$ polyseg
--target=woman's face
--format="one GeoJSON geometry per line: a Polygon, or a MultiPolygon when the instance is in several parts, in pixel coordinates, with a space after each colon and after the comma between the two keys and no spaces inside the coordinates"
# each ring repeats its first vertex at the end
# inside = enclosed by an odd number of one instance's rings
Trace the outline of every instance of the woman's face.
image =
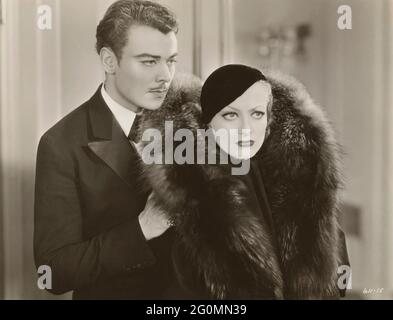
{"type": "Polygon", "coordinates": [[[271,88],[270,84],[266,82],[260,81],[254,84],[244,92],[241,96],[224,108],[213,117],[209,125],[213,129],[216,140],[220,147],[228,154],[237,159],[247,159],[253,157],[261,147],[264,141],[267,124],[267,109],[272,97],[271,88]]]}

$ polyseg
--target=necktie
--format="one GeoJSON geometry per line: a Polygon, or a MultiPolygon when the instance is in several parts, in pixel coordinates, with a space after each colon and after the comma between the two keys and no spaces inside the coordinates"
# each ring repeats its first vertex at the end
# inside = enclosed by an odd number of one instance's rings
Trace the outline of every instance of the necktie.
{"type": "Polygon", "coordinates": [[[140,131],[139,128],[141,124],[142,116],[143,115],[137,114],[135,118],[129,133],[128,138],[131,141],[135,143],[137,143],[140,141],[141,137],[140,131]]]}

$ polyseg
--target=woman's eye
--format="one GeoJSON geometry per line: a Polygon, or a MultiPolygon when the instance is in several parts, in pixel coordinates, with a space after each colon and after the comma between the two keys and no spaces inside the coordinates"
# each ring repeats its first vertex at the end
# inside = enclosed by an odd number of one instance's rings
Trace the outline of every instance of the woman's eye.
{"type": "Polygon", "coordinates": [[[147,66],[152,66],[156,64],[156,61],[154,60],[146,60],[141,62],[143,63],[143,64],[147,66]]]}
{"type": "Polygon", "coordinates": [[[257,119],[261,119],[265,114],[264,112],[260,111],[255,111],[255,113],[254,111],[252,115],[253,117],[253,118],[257,119]]]}
{"type": "Polygon", "coordinates": [[[233,120],[237,117],[237,113],[233,112],[228,112],[222,115],[224,119],[229,120],[233,120]]]}

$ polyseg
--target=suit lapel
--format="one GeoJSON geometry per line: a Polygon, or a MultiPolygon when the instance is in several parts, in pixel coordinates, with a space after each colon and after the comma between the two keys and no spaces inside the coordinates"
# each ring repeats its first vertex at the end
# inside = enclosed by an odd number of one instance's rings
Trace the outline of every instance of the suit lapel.
{"type": "Polygon", "coordinates": [[[131,185],[133,178],[133,169],[136,165],[139,157],[134,147],[132,146],[105,103],[101,95],[101,85],[90,101],[89,109],[89,113],[91,133],[88,145],[91,151],[102,160],[121,178],[129,185],[131,185]]]}

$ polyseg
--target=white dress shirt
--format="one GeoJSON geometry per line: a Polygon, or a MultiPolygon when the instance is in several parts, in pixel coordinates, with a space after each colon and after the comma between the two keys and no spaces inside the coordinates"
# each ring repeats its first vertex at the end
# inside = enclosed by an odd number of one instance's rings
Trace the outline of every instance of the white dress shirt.
{"type": "MultiPolygon", "coordinates": [[[[127,137],[127,139],[137,114],[134,112],[121,105],[112,99],[107,92],[103,83],[101,90],[101,93],[104,100],[107,105],[111,111],[113,115],[127,137]]],[[[141,155],[142,151],[141,147],[141,143],[136,144],[131,141],[130,142],[135,148],[139,155],[141,155]]]]}
{"type": "Polygon", "coordinates": [[[131,128],[136,116],[136,113],[124,107],[111,98],[107,92],[104,86],[105,85],[102,85],[101,92],[103,98],[105,102],[111,111],[116,120],[117,121],[127,137],[128,137],[131,128]]]}

